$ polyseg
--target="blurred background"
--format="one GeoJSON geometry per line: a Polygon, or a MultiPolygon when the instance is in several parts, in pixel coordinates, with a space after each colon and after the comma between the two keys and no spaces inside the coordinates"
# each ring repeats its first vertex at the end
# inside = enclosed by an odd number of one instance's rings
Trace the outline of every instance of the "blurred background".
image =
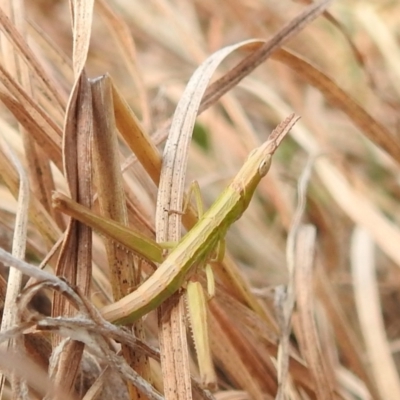
{"type": "MultiPolygon", "coordinates": [[[[396,147],[399,141],[400,79],[400,56],[399,35],[400,5],[398,1],[332,1],[328,12],[299,32],[283,46],[287,53],[273,55],[220,100],[197,118],[186,181],[198,180],[205,203],[208,207],[238,170],[251,150],[265,140],[274,127],[292,111],[301,116],[301,120],[278,150],[270,173],[260,186],[248,211],[227,234],[227,246],[256,296],[274,311],[274,287],[286,284],[292,275],[288,274],[286,245],[298,199],[297,182],[310,156],[318,155],[307,191],[307,205],[303,220],[316,227],[315,266],[323,278],[314,275],[315,312],[320,325],[322,345],[335,367],[336,381],[343,398],[374,398],[362,377],[355,378],[341,333],[346,328],[360,346],[365,367],[383,399],[385,375],[394,377],[388,387],[398,394],[399,343],[400,259],[399,154],[396,147]],[[342,316],[347,322],[337,322],[342,316]]],[[[268,40],[305,8],[309,1],[227,0],[218,1],[110,0],[95,3],[86,72],[90,79],[108,73],[148,133],[162,151],[167,126],[186,85],[194,71],[207,57],[221,48],[254,38],[268,40]]],[[[73,83],[71,18],[68,1],[26,1],[25,27],[30,47],[56,83],[60,96],[67,101],[73,83]]],[[[156,188],[138,163],[133,163],[129,147],[120,138],[121,162],[126,168],[124,175],[132,195],[136,196],[150,225],[154,224],[156,188]]],[[[100,306],[111,299],[104,247],[96,235],[94,243],[93,301],[100,306]]],[[[17,204],[3,178],[0,189],[0,244],[10,251],[17,204]]],[[[5,106],[1,106],[1,133],[24,164],[24,149],[15,118],[5,106]]],[[[30,262],[41,262],[50,249],[50,243],[39,234],[34,222],[30,221],[27,249],[30,262]]],[[[213,79],[219,78],[247,55],[249,48],[233,52],[219,67],[213,79]]],[[[52,104],[41,96],[40,102],[57,126],[62,128],[64,115],[52,109],[52,104]]],[[[53,165],[52,170],[56,188],[67,193],[65,178],[53,165]]],[[[236,387],[221,373],[222,386],[236,387]]],[[[49,314],[49,302],[44,298],[40,307],[49,314]]]]}

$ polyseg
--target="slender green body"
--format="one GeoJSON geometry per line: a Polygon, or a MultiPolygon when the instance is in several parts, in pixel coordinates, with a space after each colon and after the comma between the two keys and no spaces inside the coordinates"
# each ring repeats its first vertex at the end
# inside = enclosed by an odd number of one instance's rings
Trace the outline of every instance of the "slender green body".
{"type": "Polygon", "coordinates": [[[220,239],[224,237],[231,224],[235,222],[241,216],[248,206],[256,188],[261,179],[266,175],[270,167],[272,155],[285,135],[299,118],[291,115],[277,127],[271,135],[271,139],[256,149],[252,151],[243,166],[234,179],[192,229],[187,233],[153,274],[133,292],[114,303],[103,308],[101,312],[104,318],[111,322],[120,324],[133,322],[157,307],[165,300],[179,289],[187,279],[193,266],[206,259],[212,252],[220,239]]]}

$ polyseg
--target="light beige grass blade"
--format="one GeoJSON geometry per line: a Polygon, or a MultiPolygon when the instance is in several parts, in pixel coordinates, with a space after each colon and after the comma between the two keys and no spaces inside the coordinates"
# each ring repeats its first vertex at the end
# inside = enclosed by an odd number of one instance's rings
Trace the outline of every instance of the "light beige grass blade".
{"type": "Polygon", "coordinates": [[[297,239],[302,226],[301,222],[304,215],[307,201],[307,190],[310,179],[315,158],[310,158],[307,163],[298,181],[297,190],[297,205],[287,240],[286,248],[287,266],[289,273],[289,280],[287,286],[283,288],[277,287],[279,301],[276,301],[278,308],[278,322],[280,325],[280,340],[277,359],[278,391],[276,396],[276,400],[284,400],[286,396],[288,379],[290,350],[290,340],[292,315],[296,299],[296,289],[295,285],[296,279],[297,262],[296,255],[296,248],[299,244],[297,239]]]}
{"type": "Polygon", "coordinates": [[[354,292],[357,308],[359,320],[369,362],[373,371],[377,386],[382,399],[392,400],[399,398],[400,394],[400,384],[398,372],[392,356],[385,330],[380,301],[378,287],[374,245],[371,235],[360,227],[356,227],[353,234],[352,241],[351,262],[354,285],[354,292]]]}
{"type": "MultiPolygon", "coordinates": [[[[30,191],[28,178],[24,169],[20,161],[6,142],[2,139],[0,144],[10,160],[14,165],[19,175],[19,180],[18,205],[13,240],[12,252],[13,256],[19,259],[24,259],[26,247],[29,201],[29,197],[30,191]]],[[[1,332],[17,325],[19,321],[18,314],[16,307],[16,301],[21,290],[22,286],[22,276],[21,272],[11,267],[8,278],[7,289],[4,302],[3,317],[1,323],[1,332]]],[[[23,345],[23,341],[20,336],[1,345],[2,351],[11,351],[16,353],[23,345]]],[[[20,395],[21,388],[18,382],[17,375],[13,372],[11,380],[13,394],[16,396],[20,395]]],[[[5,379],[4,375],[0,373],[0,398],[4,389],[5,379]]]]}
{"type": "Polygon", "coordinates": [[[391,76],[391,80],[393,87],[397,92],[397,95],[400,96],[400,74],[399,70],[400,66],[400,53],[396,39],[382,20],[377,13],[375,5],[368,4],[363,6],[359,5],[355,8],[357,18],[362,24],[364,28],[375,43],[381,53],[382,53],[384,61],[387,65],[387,69],[391,76]]]}
{"type": "MultiPolygon", "coordinates": [[[[178,242],[181,237],[181,212],[183,204],[185,179],[188,156],[188,151],[191,140],[195,120],[202,97],[213,74],[218,66],[230,53],[249,43],[245,42],[224,48],[210,56],[193,74],[179,102],[174,114],[167,142],[165,147],[157,200],[156,219],[156,238],[158,242],[178,242]]],[[[184,300],[179,299],[179,293],[170,298],[161,308],[160,312],[162,316],[161,322],[162,326],[161,332],[162,336],[160,341],[161,351],[166,356],[162,358],[163,363],[164,383],[165,394],[167,399],[191,399],[190,377],[187,373],[189,369],[184,317],[185,308],[183,304],[184,300]],[[175,346],[183,350],[179,354],[179,358],[166,349],[172,348],[175,341],[175,346]],[[179,341],[175,331],[180,333],[179,341]]],[[[207,333],[207,328],[202,330],[207,333]]]]}

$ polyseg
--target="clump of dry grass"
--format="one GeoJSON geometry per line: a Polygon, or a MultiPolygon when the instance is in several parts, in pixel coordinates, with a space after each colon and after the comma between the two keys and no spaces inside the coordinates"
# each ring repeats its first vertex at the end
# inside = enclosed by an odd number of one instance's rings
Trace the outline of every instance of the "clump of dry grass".
{"type": "MultiPolygon", "coordinates": [[[[90,1],[71,2],[72,25],[67,2],[27,2],[25,10],[18,2],[3,2],[0,17],[2,55],[0,69],[2,111],[1,115],[0,170],[1,248],[13,253],[14,259],[1,252],[1,261],[19,268],[5,269],[0,281],[1,300],[5,302],[2,322],[0,368],[3,375],[2,397],[103,398],[177,398],[258,399],[400,399],[397,350],[398,330],[397,305],[400,234],[397,203],[400,148],[395,134],[398,123],[400,54],[395,40],[400,8],[394,1],[335,2],[247,1],[97,1],[93,9],[90,1]],[[180,214],[167,212],[166,223],[157,208],[180,209],[185,183],[197,178],[208,206],[244,162],[246,155],[264,139],[277,123],[293,111],[302,117],[273,159],[273,166],[245,214],[227,234],[227,251],[223,262],[212,263],[217,281],[216,297],[208,302],[208,327],[218,386],[212,391],[202,388],[182,293],[175,294],[155,313],[123,330],[104,321],[97,310],[132,291],[156,266],[107,237],[92,234],[91,229],[55,210],[51,195],[55,190],[107,217],[159,240],[178,240],[181,234],[180,214]],[[163,186],[161,149],[168,133],[178,137],[177,147],[183,151],[177,160],[181,175],[163,186]],[[207,58],[209,62],[193,77],[194,70],[207,58]],[[189,146],[194,125],[194,143],[189,146]]],[[[187,230],[195,223],[192,209],[182,217],[187,230]]]]}

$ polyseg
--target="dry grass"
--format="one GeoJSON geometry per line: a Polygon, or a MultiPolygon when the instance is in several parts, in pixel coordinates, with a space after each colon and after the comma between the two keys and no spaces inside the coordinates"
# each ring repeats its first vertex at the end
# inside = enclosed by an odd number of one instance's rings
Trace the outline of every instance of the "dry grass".
{"type": "MultiPolygon", "coordinates": [[[[1,2],[0,123],[0,246],[14,256],[1,252],[1,260],[19,268],[2,268],[0,292],[3,309],[0,364],[3,398],[124,398],[175,399],[202,398],[229,399],[400,399],[398,343],[400,331],[398,312],[400,252],[399,168],[398,113],[400,106],[400,55],[397,30],[400,11],[398,1],[333,1],[326,12],[307,1],[248,1],[98,0],[92,10],[92,1],[73,1],[73,25],[67,1],[29,1],[24,10],[16,0],[1,2]],[[53,209],[52,192],[62,192],[94,211],[163,241],[176,241],[184,233],[178,212],[162,216],[162,209],[180,209],[185,187],[196,178],[208,207],[240,168],[249,152],[261,143],[278,123],[293,111],[302,118],[279,148],[268,176],[260,184],[248,210],[228,231],[224,261],[212,263],[217,281],[216,296],[208,304],[208,327],[218,386],[211,391],[203,389],[181,290],[143,321],[123,330],[104,321],[97,310],[132,291],[142,277],[149,276],[155,266],[113,241],[53,209]],[[181,152],[174,161],[181,174],[168,177],[167,162],[176,146],[181,152]],[[206,59],[212,60],[195,77],[192,72],[206,59]],[[313,9],[310,20],[296,17],[313,9]],[[163,144],[169,133],[162,170],[163,144]],[[178,145],[170,146],[174,134],[178,145]]],[[[195,223],[192,209],[182,219],[187,230],[195,223]]]]}

